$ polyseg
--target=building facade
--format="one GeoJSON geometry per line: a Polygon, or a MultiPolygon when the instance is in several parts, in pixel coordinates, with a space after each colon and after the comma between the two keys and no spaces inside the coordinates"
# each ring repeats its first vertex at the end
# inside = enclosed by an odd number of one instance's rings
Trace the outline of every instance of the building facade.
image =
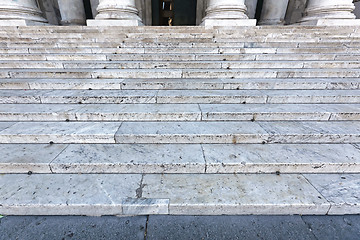
{"type": "Polygon", "coordinates": [[[360,2],[349,0],[226,0],[20,0],[16,1],[10,0],[2,0],[0,4],[0,17],[1,25],[30,25],[39,24],[62,25],[86,25],[88,19],[96,19],[87,25],[110,25],[116,22],[107,20],[117,20],[116,25],[145,25],[149,26],[166,25],[178,26],[183,25],[272,25],[294,24],[319,25],[318,19],[333,19],[327,24],[352,25],[357,25],[353,19],[360,17],[360,2]]]}

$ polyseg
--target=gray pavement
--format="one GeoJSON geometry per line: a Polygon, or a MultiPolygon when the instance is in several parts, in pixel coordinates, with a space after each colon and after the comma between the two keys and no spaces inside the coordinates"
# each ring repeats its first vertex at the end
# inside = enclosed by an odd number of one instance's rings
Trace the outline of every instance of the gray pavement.
{"type": "Polygon", "coordinates": [[[151,216],[117,217],[112,216],[98,217],[58,216],[8,216],[0,219],[0,240],[10,240],[14,239],[27,240],[47,239],[51,240],[84,239],[140,239],[144,240],[149,239],[219,239],[319,239],[330,240],[335,239],[360,240],[360,215],[347,215],[345,216],[151,216]]]}

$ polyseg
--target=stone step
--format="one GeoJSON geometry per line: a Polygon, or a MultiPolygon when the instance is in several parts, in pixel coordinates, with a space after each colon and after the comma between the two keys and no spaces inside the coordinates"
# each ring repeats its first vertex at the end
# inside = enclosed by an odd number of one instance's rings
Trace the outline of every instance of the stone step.
{"type": "Polygon", "coordinates": [[[150,76],[155,79],[160,78],[165,79],[180,78],[184,79],[203,78],[215,79],[224,78],[236,79],[253,78],[253,79],[262,78],[276,79],[277,78],[327,78],[360,78],[360,69],[339,69],[333,68],[335,69],[0,69],[0,78],[70,78],[87,79],[91,78],[95,79],[124,78],[149,78],[150,76]]]}
{"type": "Polygon", "coordinates": [[[69,121],[171,121],[272,121],[349,121],[360,120],[360,104],[266,104],[171,104],[123,104],[125,105],[111,104],[94,105],[84,104],[2,104],[0,108],[0,121],[45,121],[58,121],[62,122],[69,121]]]}
{"type": "Polygon", "coordinates": [[[259,173],[265,174],[336,173],[360,173],[360,147],[356,144],[239,144],[113,144],[0,144],[0,152],[2,157],[0,161],[0,174],[25,174],[30,173],[53,174],[98,174],[102,173],[113,174],[167,174],[171,173],[182,174],[196,173],[247,174],[259,173]]]}
{"type": "Polygon", "coordinates": [[[138,103],[151,104],[155,103],[162,104],[257,104],[283,104],[290,103],[294,104],[309,103],[325,104],[334,103],[360,103],[360,90],[25,90],[21,91],[17,90],[0,90],[0,104],[11,103],[36,104],[40,103],[57,104],[65,103],[82,104],[104,104],[108,103],[117,104],[129,104],[138,103]]]}
{"type": "Polygon", "coordinates": [[[360,122],[355,121],[341,122],[291,122],[287,121],[279,122],[245,122],[240,122],[17,122],[0,122],[0,143],[8,144],[13,143],[55,143],[62,144],[93,143],[104,144],[108,143],[127,144],[150,144],[154,143],[161,144],[194,144],[198,143],[209,144],[276,144],[280,143],[289,144],[303,144],[307,143],[312,144],[360,143],[360,122]]]}
{"type": "Polygon", "coordinates": [[[138,61],[84,61],[80,62],[76,61],[64,61],[0,61],[0,69],[47,69],[45,68],[54,69],[277,69],[281,68],[290,69],[325,69],[330,68],[353,69],[360,68],[360,61],[277,61],[199,61],[138,61]]]}
{"type": "Polygon", "coordinates": [[[155,174],[101,174],[97,175],[81,174],[35,174],[31,175],[21,174],[6,174],[0,176],[0,212],[5,215],[137,215],[169,214],[174,215],[241,215],[246,214],[289,215],[293,214],[304,215],[314,215],[359,214],[359,174],[283,174],[279,175],[271,174],[155,174]]]}
{"type": "Polygon", "coordinates": [[[36,90],[99,90],[109,89],[108,90],[185,90],[269,90],[322,90],[343,90],[360,89],[360,78],[350,78],[346,79],[340,78],[327,78],[301,79],[303,78],[277,79],[52,79],[48,78],[42,79],[11,79],[0,79],[0,89],[3,90],[9,89],[36,90]]]}
{"type": "Polygon", "coordinates": [[[170,48],[175,48],[179,47],[186,48],[206,47],[211,48],[223,48],[227,47],[236,48],[310,48],[325,48],[323,47],[332,48],[341,47],[345,46],[349,48],[356,48],[360,46],[360,41],[344,42],[298,42],[240,42],[215,42],[210,40],[202,42],[194,41],[190,39],[179,42],[135,42],[106,39],[106,41],[100,41],[96,39],[73,39],[67,41],[67,39],[58,39],[54,40],[50,39],[36,39],[28,38],[24,39],[16,38],[4,40],[0,44],[0,48],[32,48],[41,47],[52,48],[56,47],[63,48],[71,48],[75,47],[84,48],[107,48],[111,47],[116,48],[170,48]]]}
{"type": "MultiPolygon", "coordinates": [[[[296,54],[292,55],[286,54],[258,54],[254,53],[242,54],[197,54],[193,53],[185,54],[158,54],[133,54],[129,53],[119,54],[100,54],[73,53],[71,54],[28,54],[30,53],[22,54],[23,53],[15,54],[0,54],[0,61],[12,62],[13,61],[76,61],[80,62],[97,61],[125,61],[129,62],[136,61],[200,61],[218,61],[222,62],[227,61],[302,61],[360,61],[360,54],[349,54],[345,53],[331,54],[323,54],[319,55],[315,54],[296,54]]],[[[30,62],[26,62],[27,65],[30,62]]]]}
{"type": "Polygon", "coordinates": [[[200,48],[130,48],[61,48],[57,47],[53,48],[25,48],[0,48],[0,54],[25,54],[29,53],[34,54],[88,54],[97,54],[163,54],[167,53],[176,54],[237,54],[287,54],[291,53],[302,54],[352,54],[359,55],[360,51],[358,48],[348,48],[344,47],[330,48],[259,48],[211,48],[204,47],[200,48]]]}

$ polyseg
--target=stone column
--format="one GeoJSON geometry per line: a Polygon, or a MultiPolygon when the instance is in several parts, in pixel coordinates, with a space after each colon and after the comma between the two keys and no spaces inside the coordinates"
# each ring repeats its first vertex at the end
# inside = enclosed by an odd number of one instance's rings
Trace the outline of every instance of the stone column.
{"type": "Polygon", "coordinates": [[[58,2],[61,18],[61,25],[85,25],[86,21],[86,17],[84,5],[82,0],[58,0],[58,2]]]}
{"type": "Polygon", "coordinates": [[[355,18],[353,11],[355,7],[352,0],[309,0],[303,17],[300,22],[301,25],[329,25],[327,26],[334,25],[332,26],[340,25],[344,26],[345,25],[358,25],[360,24],[359,20],[354,20],[355,18]]]}
{"type": "Polygon", "coordinates": [[[42,15],[42,13],[36,1],[37,0],[16,0],[18,1],[10,0],[0,0],[0,25],[4,26],[9,25],[17,26],[36,25],[44,25],[47,21],[42,15]]]}
{"type": "Polygon", "coordinates": [[[264,0],[260,19],[259,24],[260,25],[282,25],[286,22],[284,21],[288,5],[289,0],[275,0],[277,1],[271,0],[264,0]]]}
{"type": "Polygon", "coordinates": [[[207,4],[206,15],[203,20],[202,25],[209,26],[209,27],[216,26],[256,26],[256,19],[248,19],[247,13],[247,9],[245,5],[245,0],[207,0],[207,4]]]}
{"type": "Polygon", "coordinates": [[[88,26],[138,26],[143,25],[141,19],[138,14],[139,12],[135,4],[135,0],[100,0],[97,10],[99,14],[95,18],[95,20],[88,20],[87,22],[88,26]]]}

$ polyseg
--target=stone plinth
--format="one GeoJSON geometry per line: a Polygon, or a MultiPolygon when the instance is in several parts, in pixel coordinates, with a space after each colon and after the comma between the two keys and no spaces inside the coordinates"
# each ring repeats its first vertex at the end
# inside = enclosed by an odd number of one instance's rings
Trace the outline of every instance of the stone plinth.
{"type": "Polygon", "coordinates": [[[36,0],[20,0],[16,1],[8,0],[1,0],[0,5],[0,25],[3,26],[8,26],[6,25],[14,26],[37,25],[45,24],[47,21],[42,15],[42,13],[39,8],[37,4],[36,0]]]}
{"type": "Polygon", "coordinates": [[[61,20],[61,25],[85,25],[86,21],[86,18],[84,5],[82,0],[58,0],[59,10],[60,8],[61,20]]]}
{"type": "Polygon", "coordinates": [[[98,14],[94,20],[88,20],[87,22],[88,26],[139,26],[143,25],[142,21],[138,14],[139,12],[135,4],[135,0],[118,0],[120,1],[112,0],[100,0],[97,10],[98,14]]]}
{"type": "Polygon", "coordinates": [[[283,25],[285,21],[284,21],[289,0],[275,0],[277,1],[271,0],[264,0],[264,1],[261,14],[261,18],[259,24],[260,25],[283,25]]]}
{"type": "Polygon", "coordinates": [[[304,16],[299,23],[303,25],[333,26],[360,25],[359,20],[353,20],[356,18],[353,12],[355,8],[352,0],[309,0],[304,16]]]}
{"type": "Polygon", "coordinates": [[[208,27],[217,26],[256,26],[256,19],[248,19],[248,16],[246,15],[247,11],[244,0],[208,0],[208,7],[206,10],[206,14],[201,25],[208,27]]]}

